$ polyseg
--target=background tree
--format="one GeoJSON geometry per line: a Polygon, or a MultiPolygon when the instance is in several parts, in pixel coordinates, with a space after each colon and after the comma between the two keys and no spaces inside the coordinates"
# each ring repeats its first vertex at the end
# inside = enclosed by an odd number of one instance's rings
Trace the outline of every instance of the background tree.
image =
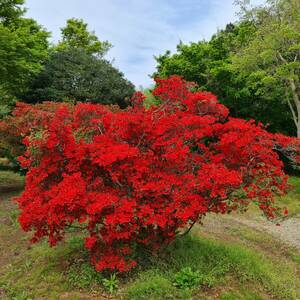
{"type": "Polygon", "coordinates": [[[0,20],[1,24],[7,25],[12,23],[17,19],[21,17],[25,12],[26,10],[22,5],[24,4],[24,0],[1,0],[0,3],[0,20]]]}
{"type": "Polygon", "coordinates": [[[280,87],[282,94],[275,100],[287,103],[289,108],[289,113],[297,130],[297,136],[300,137],[300,82],[299,78],[300,72],[300,4],[299,0],[269,0],[265,6],[258,8],[249,8],[246,1],[242,2],[243,13],[242,18],[253,22],[257,28],[254,38],[233,57],[233,66],[244,78],[250,73],[260,77],[265,86],[280,87]]]}
{"type": "Polygon", "coordinates": [[[83,49],[88,53],[100,56],[102,56],[107,53],[107,51],[111,48],[111,44],[107,41],[100,41],[96,35],[92,32],[88,32],[88,24],[81,19],[77,19],[73,18],[67,20],[67,26],[61,29],[62,37],[62,41],[58,45],[58,49],[66,49],[67,47],[83,49]]]}
{"type": "Polygon", "coordinates": [[[34,76],[39,73],[42,68],[44,62],[48,55],[48,41],[49,33],[45,30],[32,19],[22,17],[25,11],[22,7],[23,1],[19,0],[5,0],[0,2],[0,86],[0,114],[7,112],[7,107],[13,102],[15,98],[26,91],[28,85],[34,76]]]}
{"type": "MultiPolygon", "coordinates": [[[[232,116],[255,120],[270,124],[269,130],[274,132],[278,131],[295,136],[296,132],[288,102],[286,100],[287,90],[273,77],[272,81],[266,74],[264,70],[257,67],[262,65],[249,59],[245,59],[243,49],[249,47],[251,41],[256,39],[260,34],[262,24],[258,17],[253,17],[254,11],[258,14],[271,5],[269,3],[267,7],[258,9],[250,12],[247,6],[243,6],[244,12],[240,20],[237,24],[228,24],[225,29],[220,31],[212,37],[209,41],[202,41],[186,45],[181,42],[177,48],[177,52],[173,55],[168,51],[163,55],[156,57],[157,63],[157,72],[152,76],[165,77],[175,74],[182,76],[187,80],[196,82],[200,89],[210,91],[216,94],[222,103],[229,107],[232,116]],[[237,54],[243,52],[238,63],[236,58],[237,54]],[[245,60],[249,61],[249,66],[242,65],[245,60]],[[258,68],[255,71],[248,66],[258,68]]],[[[265,45],[266,50],[272,45],[265,45]]],[[[295,9],[294,16],[298,13],[295,9]]],[[[255,53],[253,57],[259,57],[255,53]]]]}
{"type": "Polygon", "coordinates": [[[67,100],[75,101],[76,100],[85,102],[102,103],[106,104],[111,103],[116,103],[123,107],[126,105],[125,98],[131,97],[134,92],[134,88],[133,84],[124,78],[122,73],[112,66],[108,61],[101,59],[89,54],[84,49],[68,48],[67,49],[53,52],[45,66],[44,70],[39,74],[33,83],[28,93],[25,94],[23,98],[29,102],[35,103],[46,100],[59,102],[67,100]]]}

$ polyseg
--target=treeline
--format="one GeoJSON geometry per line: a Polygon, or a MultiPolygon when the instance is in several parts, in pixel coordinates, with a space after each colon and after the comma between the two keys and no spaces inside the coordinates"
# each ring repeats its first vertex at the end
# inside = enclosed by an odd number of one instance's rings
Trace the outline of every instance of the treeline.
{"type": "Polygon", "coordinates": [[[216,94],[221,102],[229,107],[233,116],[247,119],[252,118],[265,124],[269,124],[269,131],[280,132],[300,137],[300,52],[300,0],[268,0],[265,5],[258,7],[251,7],[248,1],[237,1],[240,6],[240,20],[234,24],[228,24],[225,29],[219,31],[208,41],[201,41],[188,44],[179,43],[176,53],[172,54],[169,50],[164,54],[156,57],[157,65],[157,70],[153,76],[166,77],[174,74],[181,75],[187,80],[196,82],[200,89],[210,91],[216,94]]]}
{"type": "Polygon", "coordinates": [[[86,23],[80,19],[68,19],[65,27],[61,29],[61,40],[55,45],[49,43],[50,33],[34,20],[25,16],[24,0],[0,0],[0,105],[0,115],[6,115],[17,100],[22,100],[32,103],[40,102],[45,100],[52,101],[78,101],[98,103],[108,103],[125,105],[125,99],[134,93],[134,87],[132,83],[125,79],[122,73],[112,66],[110,62],[103,57],[112,46],[108,41],[100,41],[94,33],[89,31],[86,23]]]}

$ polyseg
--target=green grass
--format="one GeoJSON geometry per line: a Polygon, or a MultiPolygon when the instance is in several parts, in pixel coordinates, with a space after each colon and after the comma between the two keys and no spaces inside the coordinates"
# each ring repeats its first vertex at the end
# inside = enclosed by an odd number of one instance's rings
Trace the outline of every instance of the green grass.
{"type": "Polygon", "coordinates": [[[24,176],[20,176],[20,175],[11,171],[0,171],[0,192],[4,192],[22,189],[24,185],[24,176]]]}
{"type": "Polygon", "coordinates": [[[237,291],[222,292],[220,296],[220,300],[241,300],[239,299],[248,300],[264,300],[254,292],[250,292],[244,289],[242,289],[237,291]]]}
{"type": "MultiPolygon", "coordinates": [[[[115,298],[132,299],[189,299],[193,296],[203,299],[209,299],[211,293],[217,288],[222,290],[221,299],[264,299],[264,295],[268,294],[276,299],[299,299],[300,282],[293,264],[284,264],[266,257],[261,254],[242,246],[193,236],[189,236],[176,241],[157,257],[148,257],[144,266],[126,276],[120,277],[119,289],[115,294],[115,298]],[[176,284],[179,275],[186,267],[200,276],[200,280],[187,287],[181,287],[176,284]],[[227,286],[235,286],[234,291],[226,291],[227,286]]],[[[58,299],[61,294],[68,292],[84,291],[88,294],[92,292],[103,294],[105,290],[102,282],[102,275],[94,271],[88,264],[88,256],[83,246],[80,238],[74,238],[68,242],[51,249],[45,242],[35,245],[8,268],[4,275],[0,277],[0,287],[4,288],[10,299],[39,299],[43,297],[50,299],[58,299]]]]}
{"type": "Polygon", "coordinates": [[[7,270],[0,278],[0,288],[2,287],[10,297],[10,299],[39,299],[45,297],[48,299],[57,299],[66,292],[71,292],[74,288],[76,282],[76,289],[86,289],[92,284],[86,282],[90,280],[94,283],[99,275],[93,268],[84,261],[82,257],[87,258],[87,255],[83,248],[82,239],[79,243],[76,237],[67,242],[51,249],[45,241],[35,245],[25,252],[21,254],[19,258],[9,265],[7,270]],[[77,259],[81,266],[81,270],[76,270],[71,263],[77,259]]]}
{"type": "Polygon", "coordinates": [[[142,272],[137,279],[128,290],[130,298],[143,299],[142,295],[144,294],[144,298],[157,299],[165,299],[165,294],[170,298],[180,296],[175,293],[174,284],[176,276],[183,268],[189,268],[200,273],[205,280],[199,281],[198,289],[211,287],[216,286],[226,286],[228,281],[236,281],[242,285],[246,283],[250,283],[254,286],[258,286],[253,291],[249,290],[249,293],[255,293],[257,289],[261,288],[278,299],[298,299],[300,290],[300,282],[295,272],[291,266],[274,261],[254,251],[239,245],[235,244],[230,245],[220,241],[216,241],[189,236],[181,240],[176,241],[168,250],[168,254],[163,257],[157,258],[150,273],[147,271],[146,275],[142,272]],[[161,282],[162,288],[156,286],[161,282]],[[153,273],[153,277],[148,275],[153,273]]]}
{"type": "Polygon", "coordinates": [[[291,190],[285,196],[281,197],[280,198],[278,202],[279,203],[288,207],[289,213],[292,215],[296,214],[300,214],[300,177],[291,176],[288,181],[292,186],[291,190]]]}
{"type": "Polygon", "coordinates": [[[132,299],[146,299],[150,300],[161,299],[177,299],[175,298],[184,299],[189,299],[192,294],[192,290],[181,290],[176,288],[168,276],[159,270],[152,269],[152,270],[141,272],[136,280],[129,284],[125,291],[127,298],[132,299]]]}

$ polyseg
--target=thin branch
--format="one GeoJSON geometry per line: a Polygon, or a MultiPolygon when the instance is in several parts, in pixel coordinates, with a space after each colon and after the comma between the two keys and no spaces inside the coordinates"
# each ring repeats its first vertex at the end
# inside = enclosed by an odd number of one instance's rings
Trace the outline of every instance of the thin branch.
{"type": "Polygon", "coordinates": [[[288,104],[292,114],[294,123],[295,123],[296,127],[298,126],[298,120],[294,109],[289,99],[287,99],[288,104]]]}
{"type": "Polygon", "coordinates": [[[194,225],[195,225],[196,221],[194,221],[188,229],[183,233],[178,236],[182,237],[186,235],[190,232],[194,225]]]}
{"type": "Polygon", "coordinates": [[[277,52],[279,57],[282,62],[287,63],[286,59],[282,56],[280,52],[279,51],[277,52]]]}

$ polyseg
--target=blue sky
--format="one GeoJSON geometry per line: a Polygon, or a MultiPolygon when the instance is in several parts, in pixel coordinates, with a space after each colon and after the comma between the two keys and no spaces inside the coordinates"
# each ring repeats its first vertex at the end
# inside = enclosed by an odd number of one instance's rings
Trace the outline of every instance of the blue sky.
{"type": "MultiPolygon", "coordinates": [[[[233,4],[233,0],[50,0],[27,0],[25,5],[28,9],[27,16],[34,18],[42,25],[52,32],[52,41],[58,41],[60,37],[60,28],[65,25],[66,19],[74,17],[84,19],[89,25],[89,30],[94,30],[100,40],[107,40],[114,44],[107,57],[119,69],[138,87],[142,85],[147,88],[152,82],[148,75],[153,73],[155,69],[155,61],[153,56],[161,54],[168,50],[174,51],[179,41],[187,42],[196,41],[209,38],[215,32],[236,19],[235,13],[237,9],[233,4]]],[[[255,4],[261,0],[255,0],[255,4]]]]}

